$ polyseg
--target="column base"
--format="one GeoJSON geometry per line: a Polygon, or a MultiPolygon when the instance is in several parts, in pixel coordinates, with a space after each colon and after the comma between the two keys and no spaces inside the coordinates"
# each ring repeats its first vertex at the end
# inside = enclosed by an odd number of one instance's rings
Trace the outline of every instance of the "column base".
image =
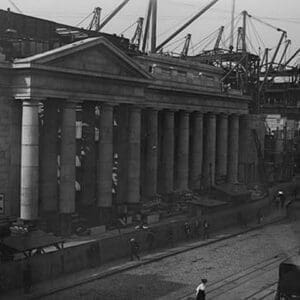
{"type": "Polygon", "coordinates": [[[111,223],[112,221],[112,208],[110,207],[99,207],[98,210],[98,223],[101,225],[106,225],[111,223]]]}
{"type": "Polygon", "coordinates": [[[127,207],[128,213],[136,214],[140,212],[142,206],[141,203],[126,203],[127,207]]]}
{"type": "Polygon", "coordinates": [[[42,230],[46,231],[47,232],[52,232],[56,234],[59,233],[60,229],[59,222],[59,217],[58,212],[54,211],[43,211],[41,214],[40,226],[42,230]]]}
{"type": "Polygon", "coordinates": [[[64,236],[70,236],[72,233],[72,214],[71,214],[63,213],[65,214],[60,214],[59,219],[60,217],[60,234],[64,236]]]}

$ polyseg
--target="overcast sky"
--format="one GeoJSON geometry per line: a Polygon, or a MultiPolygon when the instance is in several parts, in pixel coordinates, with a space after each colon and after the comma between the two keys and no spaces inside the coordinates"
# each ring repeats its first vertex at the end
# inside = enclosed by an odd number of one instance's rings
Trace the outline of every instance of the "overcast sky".
{"type": "MultiPolygon", "coordinates": [[[[48,19],[71,25],[76,25],[92,12],[94,7],[98,6],[102,8],[102,19],[124,0],[19,0],[12,0],[19,9],[25,14],[48,19]]],[[[258,17],[262,20],[275,26],[283,29],[288,32],[288,36],[292,41],[292,47],[289,51],[291,55],[300,45],[300,0],[236,0],[236,16],[243,10],[247,10],[249,14],[258,17]]],[[[224,36],[223,43],[229,35],[232,0],[221,0],[177,37],[173,41],[181,40],[188,33],[192,33],[192,45],[195,52],[200,51],[210,40],[214,41],[214,36],[208,38],[197,47],[198,43],[221,26],[227,24],[228,29],[224,36]]],[[[158,43],[162,41],[170,35],[180,25],[212,0],[158,0],[158,43]]],[[[102,31],[120,34],[141,16],[145,16],[148,0],[131,0],[123,9],[102,31]]],[[[258,52],[258,46],[265,47],[274,48],[278,42],[280,37],[280,33],[270,27],[263,25],[252,18],[249,22],[249,48],[254,48],[258,52]]],[[[16,10],[9,0],[0,0],[0,8],[5,9],[9,6],[14,12],[16,10]]],[[[174,51],[180,51],[181,47],[180,42],[170,45],[168,49],[174,51]]],[[[131,37],[136,26],[133,26],[123,33],[127,37],[131,37]]],[[[91,17],[84,22],[80,26],[86,27],[91,19],[91,17]]]]}

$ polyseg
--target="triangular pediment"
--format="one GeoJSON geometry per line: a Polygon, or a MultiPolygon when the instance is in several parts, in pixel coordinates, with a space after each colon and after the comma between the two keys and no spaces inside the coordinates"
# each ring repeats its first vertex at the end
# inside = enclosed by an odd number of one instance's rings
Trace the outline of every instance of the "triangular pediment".
{"type": "Polygon", "coordinates": [[[126,77],[145,79],[149,79],[152,77],[146,72],[120,49],[115,46],[105,38],[99,37],[101,38],[91,38],[73,43],[47,52],[23,59],[16,60],[15,63],[27,63],[38,64],[65,69],[111,75],[126,77]]]}

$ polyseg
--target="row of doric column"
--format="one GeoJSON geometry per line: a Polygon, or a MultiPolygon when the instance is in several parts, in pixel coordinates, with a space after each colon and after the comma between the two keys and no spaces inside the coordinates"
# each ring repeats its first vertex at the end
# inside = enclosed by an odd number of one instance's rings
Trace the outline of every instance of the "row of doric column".
{"type": "MultiPolygon", "coordinates": [[[[84,157],[81,195],[81,203],[94,204],[99,208],[99,219],[108,220],[114,203],[139,204],[142,198],[149,198],[158,193],[166,194],[178,190],[209,188],[221,179],[235,184],[238,179],[239,123],[239,115],[204,113],[197,111],[144,109],[124,104],[115,107],[105,103],[100,103],[99,134],[99,141],[95,142],[95,105],[87,102],[82,105],[83,135],[84,141],[88,146],[84,157]],[[112,172],[115,152],[118,158],[118,176],[117,197],[113,200],[112,189],[112,172]]],[[[59,212],[67,224],[72,213],[76,210],[76,192],[75,188],[76,172],[76,103],[66,101],[59,106],[52,100],[44,102],[43,127],[39,134],[39,102],[23,101],[21,178],[21,219],[34,220],[39,216],[39,208],[44,212],[59,212]]]]}

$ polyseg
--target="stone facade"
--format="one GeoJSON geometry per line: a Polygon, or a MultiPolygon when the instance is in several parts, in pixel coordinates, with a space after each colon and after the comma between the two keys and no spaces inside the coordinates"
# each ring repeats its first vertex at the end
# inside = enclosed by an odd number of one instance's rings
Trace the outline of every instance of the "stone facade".
{"type": "Polygon", "coordinates": [[[68,225],[73,214],[88,207],[96,211],[99,223],[108,223],[115,206],[126,205],[138,209],[142,198],[146,201],[159,193],[166,194],[176,190],[211,188],[218,183],[218,177],[235,184],[246,177],[240,163],[245,163],[245,144],[249,143],[249,126],[242,121],[249,116],[248,105],[251,99],[238,93],[222,92],[220,84],[222,72],[214,67],[157,56],[129,57],[103,38],[92,38],[27,58],[16,60],[11,64],[1,64],[1,69],[9,75],[1,77],[0,111],[1,139],[0,161],[1,165],[0,180],[7,208],[5,215],[19,216],[25,220],[32,221],[49,213],[60,215],[62,230],[69,231],[68,225]],[[76,112],[81,111],[82,127],[81,150],[76,142],[76,112]],[[81,176],[80,189],[76,193],[76,159],[80,160],[81,176]],[[112,193],[113,182],[112,177],[113,169],[117,174],[116,193],[112,193]],[[21,111],[23,115],[22,123],[20,116],[21,111]],[[97,129],[99,137],[95,139],[97,129]]]}

